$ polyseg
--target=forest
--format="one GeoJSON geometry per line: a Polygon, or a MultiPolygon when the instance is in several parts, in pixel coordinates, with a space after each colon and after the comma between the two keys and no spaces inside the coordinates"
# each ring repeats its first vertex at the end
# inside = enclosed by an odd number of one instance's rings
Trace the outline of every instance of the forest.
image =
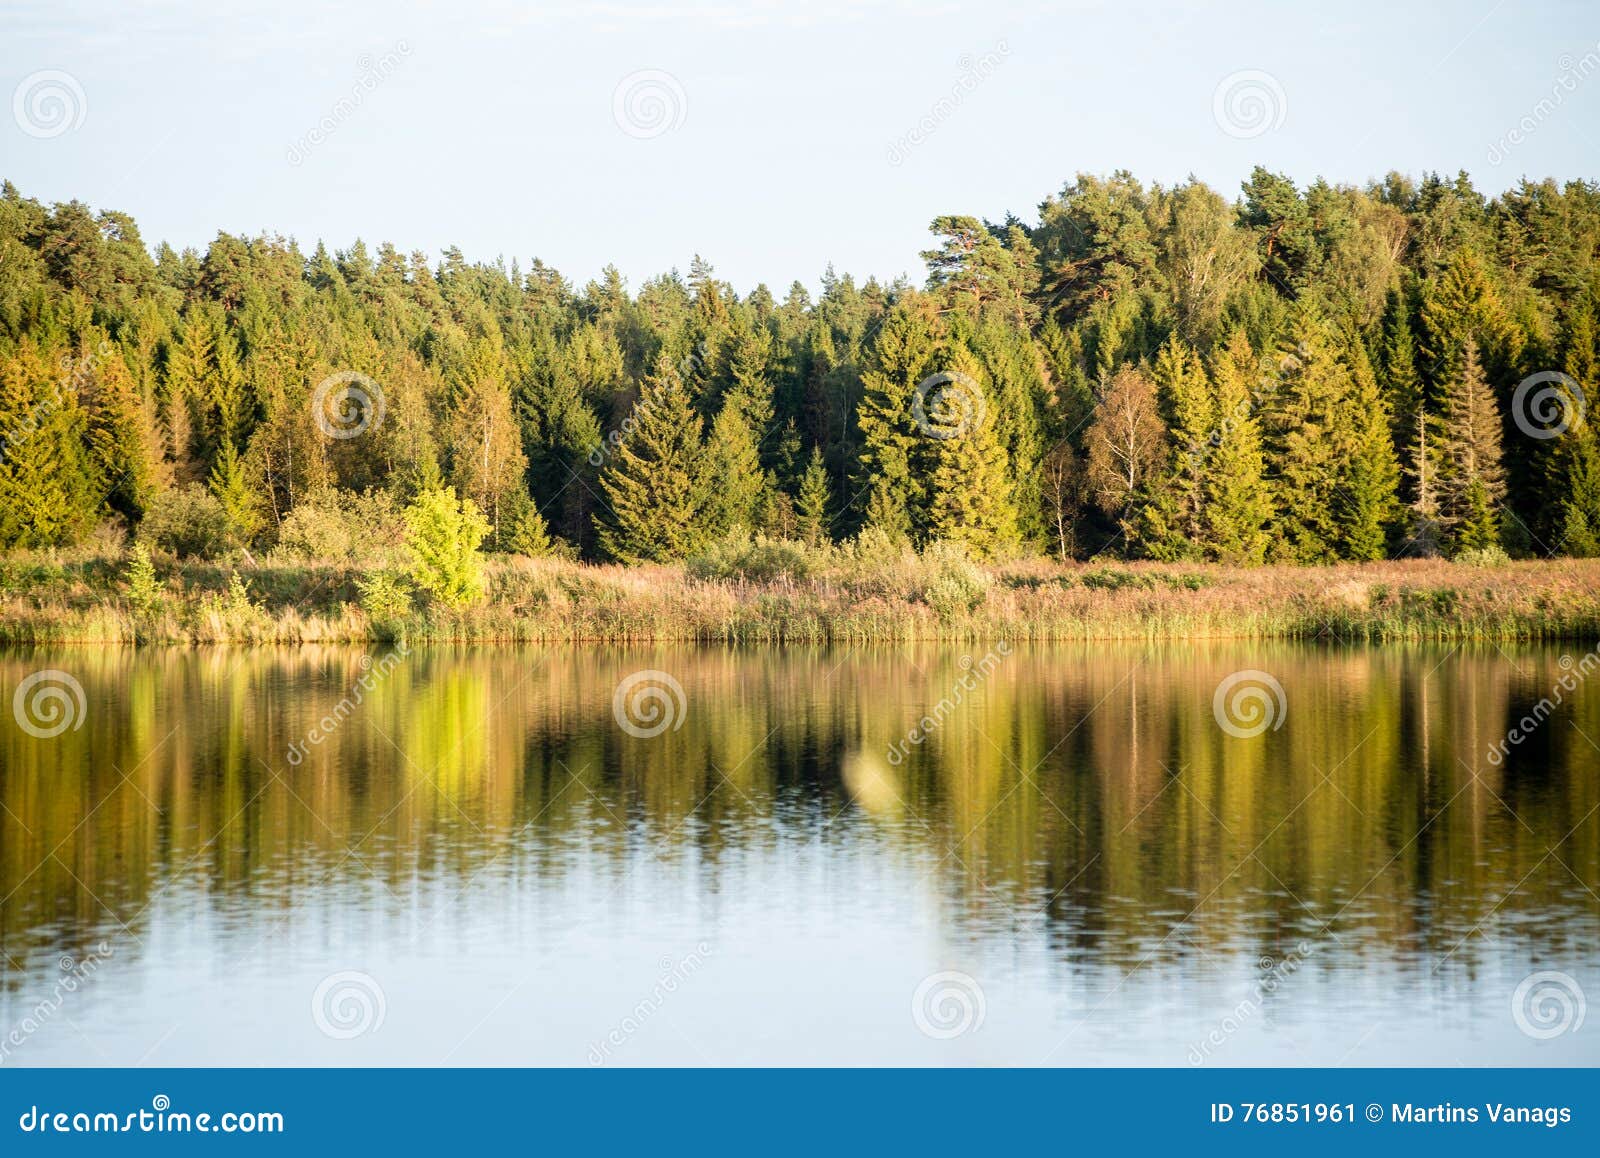
{"type": "Polygon", "coordinates": [[[1600,183],[1528,180],[1488,197],[1466,176],[1389,177],[1363,187],[1293,180],[1258,167],[1232,199],[1196,180],[1148,187],[1129,173],[1078,176],[1038,204],[1036,221],[949,215],[932,221],[923,285],[823,273],[818,296],[796,281],[779,297],[764,284],[741,296],[703,258],[630,289],[614,267],[580,288],[542,262],[473,264],[452,248],[435,260],[385,244],[303,250],[292,238],[219,234],[203,252],[148,244],[129,215],[75,201],[46,206],[6,183],[0,193],[0,550],[44,551],[115,539],[168,559],[360,559],[364,543],[421,520],[462,520],[470,551],[638,564],[691,560],[741,536],[814,548],[872,537],[916,550],[956,548],[975,561],[1136,559],[1245,566],[1432,557],[1459,560],[1600,556],[1600,444],[1584,409],[1600,390],[1600,183]]]}

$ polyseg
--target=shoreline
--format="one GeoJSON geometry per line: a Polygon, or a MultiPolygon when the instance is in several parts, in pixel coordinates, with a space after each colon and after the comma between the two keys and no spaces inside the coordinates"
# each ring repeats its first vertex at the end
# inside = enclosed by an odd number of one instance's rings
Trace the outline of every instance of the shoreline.
{"type": "Polygon", "coordinates": [[[132,604],[121,558],[92,556],[64,561],[41,557],[0,560],[0,645],[20,647],[63,644],[193,646],[339,643],[627,645],[631,644],[788,645],[943,643],[1076,643],[1181,640],[1324,640],[1343,643],[1600,642],[1600,560],[1553,560],[1474,568],[1437,560],[1242,569],[1200,564],[1028,562],[956,569],[912,556],[794,576],[698,578],[681,566],[592,565],[552,559],[496,558],[488,565],[489,595],[484,604],[461,611],[427,606],[398,617],[377,618],[362,607],[357,586],[367,568],[310,564],[223,565],[170,563],[160,568],[160,596],[142,609],[132,604]]]}

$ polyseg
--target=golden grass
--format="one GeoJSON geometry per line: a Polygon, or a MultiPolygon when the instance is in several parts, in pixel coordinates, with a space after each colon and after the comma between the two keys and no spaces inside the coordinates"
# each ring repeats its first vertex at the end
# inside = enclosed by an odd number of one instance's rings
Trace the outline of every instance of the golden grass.
{"type": "Polygon", "coordinates": [[[871,561],[825,554],[805,577],[695,579],[681,566],[630,567],[512,558],[490,562],[490,599],[466,612],[424,607],[396,621],[374,622],[357,603],[356,571],[334,567],[238,567],[251,595],[243,606],[226,598],[231,570],[209,563],[160,567],[165,589],[159,605],[141,610],[130,605],[120,557],[15,556],[0,562],[0,643],[314,643],[396,638],[424,641],[799,643],[1006,639],[1091,641],[1193,638],[1319,638],[1366,641],[1510,641],[1600,639],[1600,560],[1517,562],[1479,569],[1436,560],[1245,569],[1198,565],[1017,563],[987,568],[911,556],[871,561]]]}

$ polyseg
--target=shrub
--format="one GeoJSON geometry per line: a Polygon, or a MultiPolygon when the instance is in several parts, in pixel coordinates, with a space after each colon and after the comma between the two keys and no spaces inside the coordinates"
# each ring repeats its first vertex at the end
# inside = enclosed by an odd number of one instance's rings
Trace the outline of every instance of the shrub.
{"type": "Polygon", "coordinates": [[[380,570],[363,579],[357,580],[361,606],[373,623],[392,622],[406,618],[412,612],[412,590],[404,578],[391,572],[380,570]]]}
{"type": "Polygon", "coordinates": [[[389,492],[380,491],[352,494],[327,489],[310,493],[282,520],[273,556],[279,560],[318,562],[345,565],[387,566],[400,562],[398,546],[404,535],[404,520],[389,492]]]}
{"type": "Polygon", "coordinates": [[[1128,588],[1149,589],[1155,585],[1149,577],[1129,571],[1124,571],[1108,568],[1084,572],[1081,578],[1083,585],[1091,589],[1116,591],[1128,588]]]}
{"type": "Polygon", "coordinates": [[[146,615],[151,614],[161,602],[164,590],[156,576],[148,545],[140,540],[134,546],[127,574],[129,589],[129,600],[137,611],[146,615]]]}
{"type": "Polygon", "coordinates": [[[405,544],[410,560],[412,581],[439,602],[451,608],[459,608],[481,601],[485,592],[483,561],[478,549],[491,527],[470,497],[458,500],[453,488],[423,490],[405,511],[406,533],[405,544]]]}
{"type": "Polygon", "coordinates": [[[182,557],[214,558],[226,548],[229,528],[227,517],[221,503],[204,487],[196,482],[183,487],[159,493],[149,506],[140,529],[141,536],[158,548],[182,557]]]}
{"type": "Polygon", "coordinates": [[[790,540],[770,539],[760,534],[751,539],[743,530],[737,530],[716,541],[687,561],[686,569],[693,578],[704,580],[739,578],[756,581],[766,581],[781,577],[796,580],[806,577],[812,571],[812,558],[804,544],[790,540]]]}
{"type": "Polygon", "coordinates": [[[970,614],[983,602],[990,581],[988,575],[974,564],[958,544],[937,542],[929,545],[922,558],[924,577],[921,594],[923,599],[943,621],[948,622],[970,614]]]}
{"type": "Polygon", "coordinates": [[[1505,551],[1498,546],[1489,546],[1461,551],[1454,556],[1452,561],[1459,565],[1480,568],[1496,567],[1507,564],[1511,561],[1505,551]]]}

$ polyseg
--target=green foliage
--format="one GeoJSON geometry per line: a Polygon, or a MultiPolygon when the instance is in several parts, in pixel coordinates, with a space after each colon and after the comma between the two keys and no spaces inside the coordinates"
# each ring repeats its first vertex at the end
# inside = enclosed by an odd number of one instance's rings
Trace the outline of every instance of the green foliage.
{"type": "Polygon", "coordinates": [[[140,528],[141,535],[157,548],[180,557],[216,558],[227,548],[230,527],[227,514],[220,502],[200,483],[191,483],[183,487],[159,493],[153,501],[140,528]]]}
{"type": "Polygon", "coordinates": [[[147,615],[159,608],[165,590],[157,577],[148,545],[138,540],[133,546],[127,570],[128,598],[133,607],[141,614],[147,615]]]}
{"type": "Polygon", "coordinates": [[[490,532],[489,524],[470,497],[458,500],[453,487],[423,491],[405,510],[406,535],[405,544],[410,560],[410,577],[417,587],[448,608],[459,609],[481,601],[485,592],[483,560],[478,548],[490,532]]]}
{"type": "Polygon", "coordinates": [[[1026,554],[1311,562],[1470,550],[1502,541],[1514,553],[1600,554],[1600,464],[1590,423],[1533,446],[1499,418],[1522,378],[1557,367],[1600,399],[1600,185],[1525,180],[1489,199],[1464,176],[1387,177],[1362,189],[1254,170],[1237,201],[1196,181],[1148,187],[1129,173],[1077,174],[1040,203],[1037,221],[990,221],[954,205],[934,219],[923,289],[825,271],[817,296],[797,283],[780,302],[763,286],[741,296],[697,256],[688,277],[657,276],[631,292],[615,269],[579,288],[551,268],[472,264],[451,248],[434,267],[391,246],[301,249],[280,237],[219,234],[204,253],[147,250],[126,214],[31,201],[9,184],[0,189],[0,550],[71,548],[107,525],[188,556],[267,547],[282,561],[395,566],[404,503],[449,483],[489,518],[494,551],[680,561],[738,525],[818,546],[868,530],[898,552],[946,537],[984,558],[1026,554]],[[962,438],[946,438],[940,410],[915,420],[919,384],[957,370],[979,384],[985,414],[962,438]],[[327,429],[327,386],[356,376],[371,397],[359,428],[327,429]]]}
{"type": "Polygon", "coordinates": [[[921,588],[921,597],[945,623],[951,622],[971,614],[983,603],[990,581],[989,575],[972,563],[963,544],[937,541],[927,547],[922,560],[925,576],[921,588]]]}
{"type": "Polygon", "coordinates": [[[598,536],[602,547],[611,557],[630,563],[684,559],[704,540],[704,518],[709,484],[701,436],[701,422],[691,406],[688,392],[678,368],[663,350],[652,375],[646,379],[628,420],[630,426],[613,445],[612,457],[601,480],[610,508],[610,517],[598,536]]]}
{"type": "Polygon", "coordinates": [[[754,581],[769,581],[780,578],[795,580],[806,578],[813,569],[813,556],[806,544],[758,535],[752,537],[740,528],[716,540],[687,560],[687,571],[692,577],[703,580],[722,580],[736,578],[754,581]]]}
{"type": "Polygon", "coordinates": [[[371,620],[377,623],[390,623],[404,619],[413,612],[412,588],[403,576],[384,570],[378,570],[357,581],[361,606],[371,620]]]}

